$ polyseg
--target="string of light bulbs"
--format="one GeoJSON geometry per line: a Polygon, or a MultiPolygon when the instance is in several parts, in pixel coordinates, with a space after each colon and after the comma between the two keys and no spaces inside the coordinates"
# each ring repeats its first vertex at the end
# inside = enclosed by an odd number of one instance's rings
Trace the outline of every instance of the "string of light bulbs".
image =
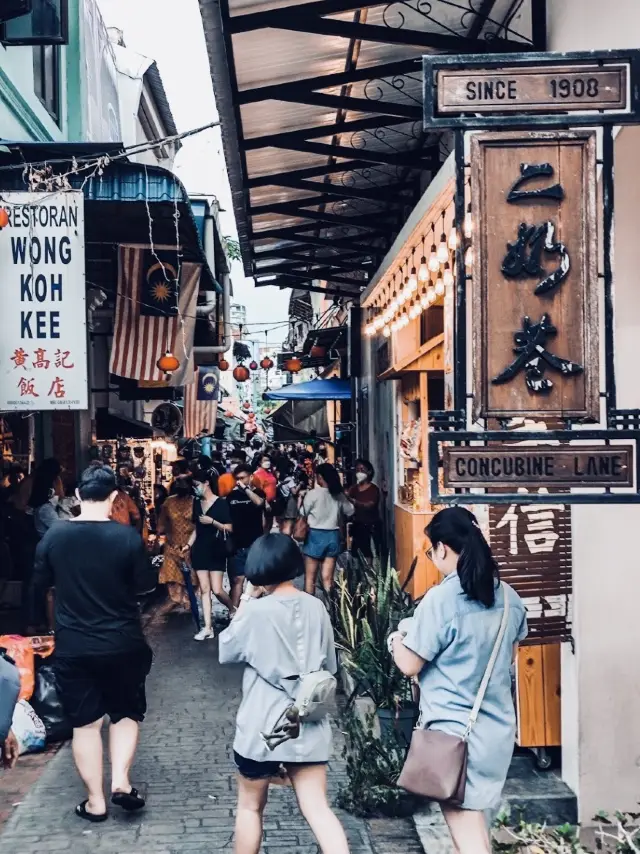
{"type": "MultiPolygon", "coordinates": [[[[413,246],[409,254],[392,273],[374,301],[368,308],[368,315],[364,330],[369,338],[379,333],[388,338],[394,333],[408,326],[410,322],[418,317],[455,285],[455,266],[453,258],[460,244],[460,236],[455,221],[447,236],[446,229],[446,210],[442,210],[441,214],[430,224],[430,232],[422,236],[421,245],[413,246]],[[441,237],[436,241],[436,224],[441,220],[441,237]],[[425,249],[430,235],[431,245],[428,255],[425,249]],[[417,253],[420,248],[422,252],[416,265],[417,253]]],[[[474,227],[471,202],[468,203],[462,227],[464,237],[468,242],[472,239],[474,227]]],[[[472,248],[470,244],[465,253],[465,267],[471,268],[473,261],[472,248]]]]}

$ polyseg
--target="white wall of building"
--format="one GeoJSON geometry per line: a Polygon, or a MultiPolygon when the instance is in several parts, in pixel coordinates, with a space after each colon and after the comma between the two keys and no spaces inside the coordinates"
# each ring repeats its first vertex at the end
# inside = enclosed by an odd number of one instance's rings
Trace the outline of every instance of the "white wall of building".
{"type": "MultiPolygon", "coordinates": [[[[640,621],[637,614],[638,560],[634,534],[640,527],[640,506],[576,506],[572,507],[574,563],[574,619],[575,655],[564,649],[562,681],[564,777],[578,795],[581,821],[588,822],[598,810],[636,810],[640,785],[640,682],[635,671],[635,651],[640,645],[640,621]]],[[[622,408],[640,408],[640,384],[636,375],[640,353],[640,289],[637,282],[638,200],[640,193],[637,159],[640,148],[640,127],[622,128],[616,139],[614,296],[616,316],[615,335],[618,406],[622,408]]],[[[549,49],[567,51],[639,47],[640,5],[636,0],[609,0],[604,9],[600,0],[550,0],[548,13],[549,49]]]]}

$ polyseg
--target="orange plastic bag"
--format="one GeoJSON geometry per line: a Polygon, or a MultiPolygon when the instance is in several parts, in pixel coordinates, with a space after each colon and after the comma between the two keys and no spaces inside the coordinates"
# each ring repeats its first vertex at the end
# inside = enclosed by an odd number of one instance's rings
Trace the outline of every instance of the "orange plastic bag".
{"type": "Polygon", "coordinates": [[[6,649],[8,655],[13,659],[19,672],[20,680],[20,690],[19,699],[30,700],[35,688],[35,654],[31,639],[16,635],[2,635],[0,639],[0,647],[6,649]]]}

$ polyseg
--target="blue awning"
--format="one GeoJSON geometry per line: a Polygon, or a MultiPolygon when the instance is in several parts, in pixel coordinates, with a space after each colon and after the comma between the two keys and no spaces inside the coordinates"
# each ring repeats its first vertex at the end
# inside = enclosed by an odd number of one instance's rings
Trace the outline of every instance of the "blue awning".
{"type": "Polygon", "coordinates": [[[306,382],[287,385],[277,390],[265,392],[262,398],[270,400],[351,400],[351,384],[349,379],[331,378],[328,379],[318,379],[306,382]]]}

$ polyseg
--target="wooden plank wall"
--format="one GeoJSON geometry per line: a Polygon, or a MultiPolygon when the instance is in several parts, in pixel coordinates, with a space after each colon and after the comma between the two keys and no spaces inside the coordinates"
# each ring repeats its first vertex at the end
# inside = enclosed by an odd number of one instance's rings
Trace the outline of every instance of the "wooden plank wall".
{"type": "Polygon", "coordinates": [[[518,730],[517,741],[521,747],[552,747],[561,745],[561,665],[560,644],[547,644],[549,645],[521,646],[518,652],[517,661],[518,730]]]}

